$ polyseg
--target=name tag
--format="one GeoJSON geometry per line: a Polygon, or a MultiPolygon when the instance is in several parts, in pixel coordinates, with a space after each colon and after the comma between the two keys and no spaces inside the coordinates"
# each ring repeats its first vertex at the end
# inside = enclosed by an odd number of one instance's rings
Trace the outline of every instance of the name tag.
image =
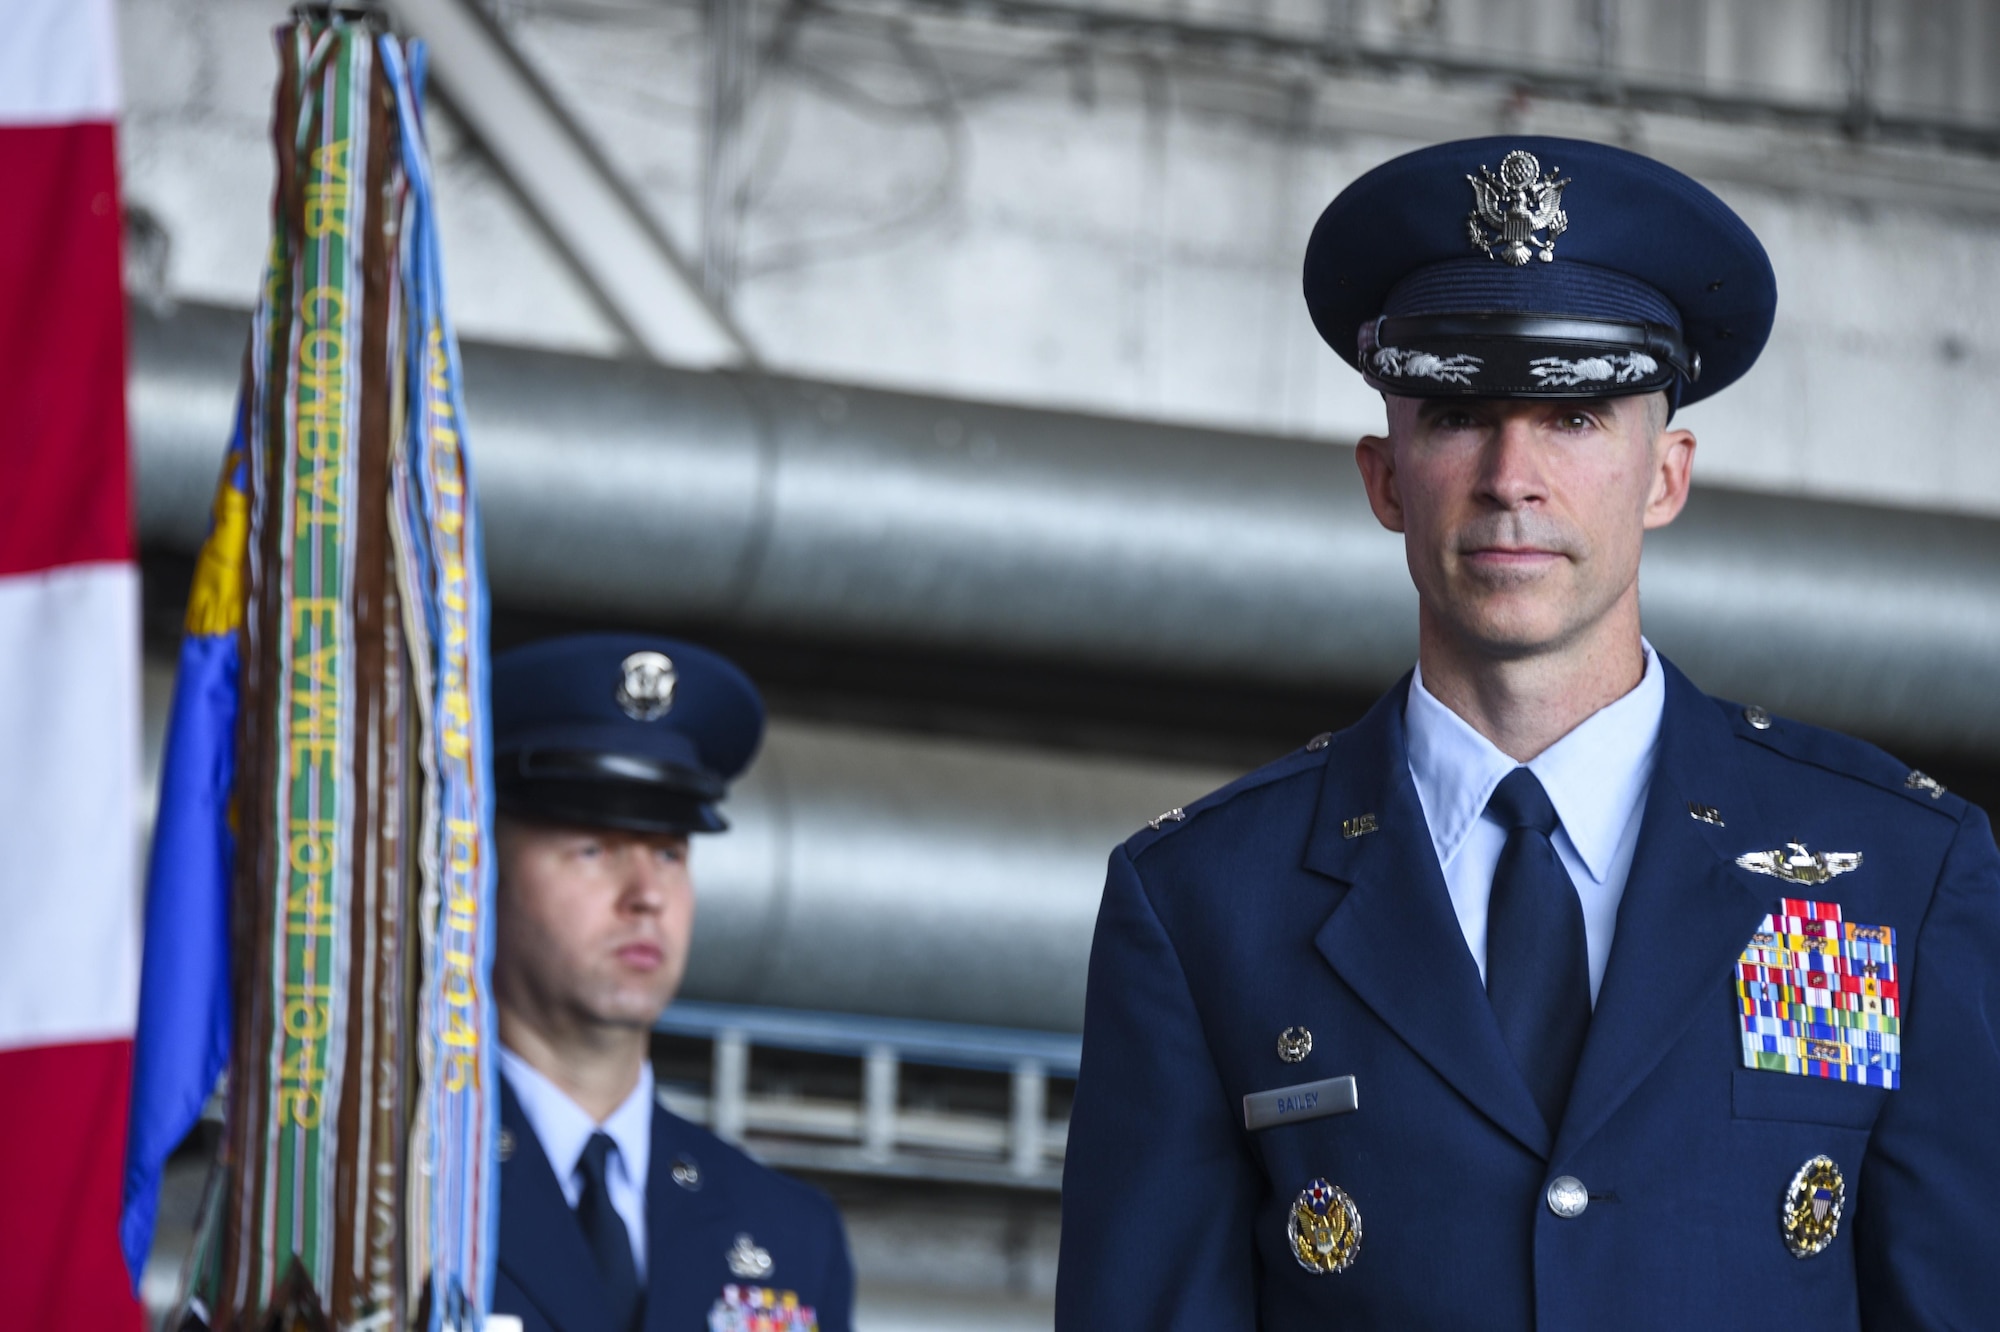
{"type": "Polygon", "coordinates": [[[1256,1131],[1285,1124],[1305,1121],[1354,1111],[1358,1105],[1356,1079],[1351,1075],[1249,1094],[1243,1097],[1245,1130],[1256,1131]]]}

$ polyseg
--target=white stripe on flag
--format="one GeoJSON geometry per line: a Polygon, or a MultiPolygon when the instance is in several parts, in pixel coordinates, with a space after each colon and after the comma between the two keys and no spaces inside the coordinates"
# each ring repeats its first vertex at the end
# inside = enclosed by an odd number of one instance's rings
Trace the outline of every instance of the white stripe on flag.
{"type": "Polygon", "coordinates": [[[139,635],[137,570],[129,564],[105,562],[0,578],[0,979],[0,1049],[130,1036],[135,1022],[138,961],[138,837],[139,635]]]}
{"type": "Polygon", "coordinates": [[[0,0],[0,124],[51,124],[115,120],[119,107],[117,26],[112,0],[0,0]]]}

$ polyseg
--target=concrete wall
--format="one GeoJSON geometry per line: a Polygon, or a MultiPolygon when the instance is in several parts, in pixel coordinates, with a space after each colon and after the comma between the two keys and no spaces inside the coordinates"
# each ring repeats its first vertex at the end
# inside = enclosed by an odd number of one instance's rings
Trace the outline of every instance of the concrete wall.
{"type": "MultiPolygon", "coordinates": [[[[1692,169],[1745,214],[1773,252],[1783,300],[1771,350],[1747,382],[1685,416],[1703,439],[1702,474],[1734,485],[1999,514],[2000,165],[1964,137],[1995,133],[2000,5],[1988,1],[1876,6],[1866,114],[1927,124],[1850,141],[1829,118],[1854,94],[1849,0],[1784,0],[1755,6],[1614,0],[1231,0],[1134,7],[1180,26],[1101,31],[854,0],[797,12],[757,7],[743,132],[711,170],[708,25],[688,0],[508,0],[502,25],[686,251],[711,256],[719,290],[775,369],[936,392],[1341,440],[1379,426],[1380,404],[1314,337],[1296,289],[1303,242],[1317,211],[1353,176],[1400,150],[1459,134],[1523,130],[1618,140],[1692,169]],[[1562,77],[1639,87],[1619,106],[1561,96],[1562,77]],[[1408,69],[1314,54],[1326,50],[1415,52],[1408,69]],[[1221,25],[1267,37],[1262,44],[1199,37],[1221,25]],[[1452,69],[1523,66],[1520,78],[1452,69]]],[[[159,220],[169,241],[163,292],[243,305],[252,297],[267,225],[269,40],[278,0],[127,0],[122,11],[129,110],[122,128],[127,199],[159,220]]],[[[468,335],[611,352],[619,338],[448,113],[433,117],[454,305],[468,335]]]]}

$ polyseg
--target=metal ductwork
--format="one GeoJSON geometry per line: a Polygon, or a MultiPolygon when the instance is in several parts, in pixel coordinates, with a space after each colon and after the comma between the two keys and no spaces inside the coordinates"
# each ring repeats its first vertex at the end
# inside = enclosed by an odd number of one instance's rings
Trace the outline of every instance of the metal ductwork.
{"type": "Polygon", "coordinates": [[[733,828],[726,836],[696,839],[691,864],[698,892],[696,938],[685,992],[693,998],[1071,1031],[1081,1029],[1088,954],[1109,851],[1154,816],[1220,785],[1235,774],[1208,769],[1040,754],[1000,745],[887,737],[851,729],[781,722],[773,725],[765,750],[727,804],[733,828]]]}
{"type": "MultiPolygon", "coordinates": [[[[515,348],[467,345],[465,361],[494,596],[509,607],[715,623],[881,645],[988,652],[1149,673],[1370,691],[1391,682],[1414,658],[1416,611],[1399,541],[1372,521],[1348,449],[1328,444],[1145,424],[740,374],[700,373],[515,348]]],[[[1932,751],[2000,755],[2000,524],[1968,518],[1703,488],[1680,521],[1650,539],[1642,585],[1648,635],[1706,688],[1812,720],[1932,751]]],[[[133,393],[142,541],[185,550],[198,543],[233,402],[245,324],[242,314],[185,307],[165,320],[135,312],[133,393]]]]}

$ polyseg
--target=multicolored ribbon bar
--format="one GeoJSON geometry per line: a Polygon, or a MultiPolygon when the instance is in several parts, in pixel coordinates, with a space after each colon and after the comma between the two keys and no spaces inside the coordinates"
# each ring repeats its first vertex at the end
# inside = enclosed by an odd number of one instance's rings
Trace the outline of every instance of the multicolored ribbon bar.
{"type": "Polygon", "coordinates": [[[1766,917],[1737,962],[1736,973],[1745,1067],[1831,1079],[1893,1089],[1900,1084],[1900,981],[1893,928],[1842,921],[1839,904],[1784,898],[1777,911],[1766,917]]]}

